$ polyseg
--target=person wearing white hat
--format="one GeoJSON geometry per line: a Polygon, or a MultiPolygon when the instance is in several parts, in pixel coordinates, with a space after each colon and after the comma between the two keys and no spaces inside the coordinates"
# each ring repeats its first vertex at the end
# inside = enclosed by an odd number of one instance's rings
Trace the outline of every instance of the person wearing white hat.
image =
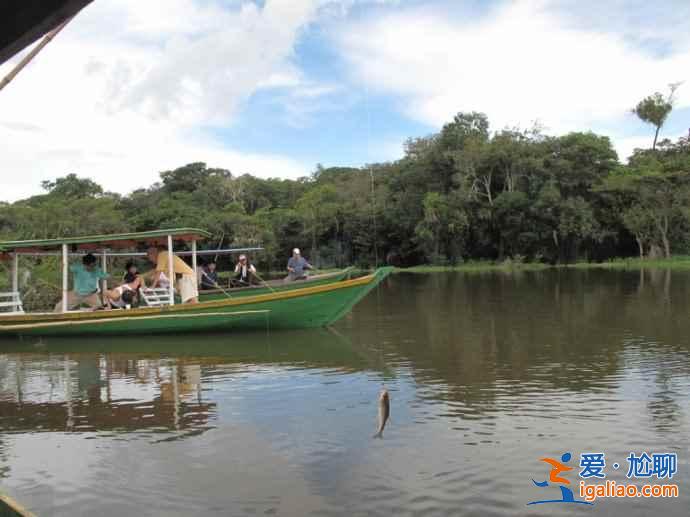
{"type": "Polygon", "coordinates": [[[288,275],[285,279],[286,281],[290,281],[306,279],[307,277],[305,270],[312,269],[314,268],[309,264],[307,260],[302,257],[299,248],[294,248],[292,257],[288,261],[287,267],[288,275]]]}
{"type": "Polygon", "coordinates": [[[239,260],[235,268],[235,273],[236,275],[233,284],[235,286],[246,286],[251,285],[256,277],[256,268],[248,260],[246,255],[243,254],[239,256],[239,260]]]}

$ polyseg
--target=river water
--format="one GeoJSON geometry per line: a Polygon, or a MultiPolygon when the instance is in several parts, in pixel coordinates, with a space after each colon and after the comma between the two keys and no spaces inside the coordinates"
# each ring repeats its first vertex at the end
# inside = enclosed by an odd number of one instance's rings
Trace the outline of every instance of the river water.
{"type": "Polygon", "coordinates": [[[690,272],[628,272],[556,270],[547,272],[392,275],[332,329],[288,332],[85,340],[0,341],[0,488],[40,515],[348,515],[537,515],[686,516],[690,515],[690,272]],[[572,470],[564,474],[578,500],[582,453],[605,453],[604,481],[591,478],[586,482],[677,483],[679,498],[597,499],[593,505],[554,503],[527,506],[528,501],[562,499],[561,484],[534,485],[549,478],[550,467],[541,458],[561,459],[569,451],[572,470]],[[677,472],[672,479],[626,479],[629,453],[677,453],[677,472]],[[375,439],[378,394],[383,386],[391,393],[391,417],[381,439],[375,439]]]}

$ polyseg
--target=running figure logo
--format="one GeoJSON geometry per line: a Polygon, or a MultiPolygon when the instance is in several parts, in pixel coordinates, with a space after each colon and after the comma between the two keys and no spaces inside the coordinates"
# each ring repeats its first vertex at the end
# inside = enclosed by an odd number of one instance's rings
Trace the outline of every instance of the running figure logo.
{"type": "Polygon", "coordinates": [[[593,503],[575,499],[572,490],[565,485],[570,485],[570,481],[560,474],[574,469],[564,464],[571,460],[572,454],[566,451],[561,457],[561,462],[552,458],[543,458],[540,460],[550,465],[551,469],[548,480],[542,482],[538,482],[532,479],[535,486],[540,487],[548,487],[550,483],[554,485],[558,485],[561,491],[562,499],[544,500],[534,501],[527,503],[528,505],[550,503],[565,503],[593,505],[593,503]]]}

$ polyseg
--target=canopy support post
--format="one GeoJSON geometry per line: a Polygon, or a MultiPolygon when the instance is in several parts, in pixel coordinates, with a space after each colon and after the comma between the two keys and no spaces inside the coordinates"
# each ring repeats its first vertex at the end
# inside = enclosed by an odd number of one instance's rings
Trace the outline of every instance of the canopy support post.
{"type": "Polygon", "coordinates": [[[68,274],[69,268],[68,259],[69,261],[68,252],[68,244],[62,244],[62,312],[65,313],[69,311],[68,302],[68,274]]]}
{"type": "MultiPolygon", "coordinates": [[[[103,272],[107,274],[107,258],[106,249],[102,250],[101,264],[101,268],[103,272]]],[[[108,286],[107,282],[107,278],[102,280],[103,286],[103,291],[107,290],[108,286]]],[[[102,295],[105,296],[105,294],[102,295]]]]}
{"type": "Polygon", "coordinates": [[[18,269],[19,257],[16,251],[13,255],[12,270],[11,275],[12,273],[12,290],[15,294],[19,292],[18,275],[18,269]]]}
{"type": "Polygon", "coordinates": [[[197,243],[196,239],[191,240],[192,262],[192,266],[194,273],[194,278],[196,283],[198,284],[198,279],[199,279],[197,267],[197,243]]]}
{"type": "Polygon", "coordinates": [[[174,304],[174,279],[175,281],[173,262],[173,245],[172,236],[168,234],[167,238],[168,252],[168,267],[170,298],[170,305],[173,306],[174,304]]]}

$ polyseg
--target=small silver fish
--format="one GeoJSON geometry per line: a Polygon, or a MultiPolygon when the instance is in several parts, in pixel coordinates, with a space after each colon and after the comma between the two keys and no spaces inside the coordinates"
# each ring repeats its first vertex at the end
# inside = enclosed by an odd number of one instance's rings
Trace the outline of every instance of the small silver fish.
{"type": "Polygon", "coordinates": [[[390,399],[387,390],[383,389],[379,395],[378,424],[378,430],[374,437],[375,438],[382,438],[382,434],[388,419],[390,415],[390,399]]]}

